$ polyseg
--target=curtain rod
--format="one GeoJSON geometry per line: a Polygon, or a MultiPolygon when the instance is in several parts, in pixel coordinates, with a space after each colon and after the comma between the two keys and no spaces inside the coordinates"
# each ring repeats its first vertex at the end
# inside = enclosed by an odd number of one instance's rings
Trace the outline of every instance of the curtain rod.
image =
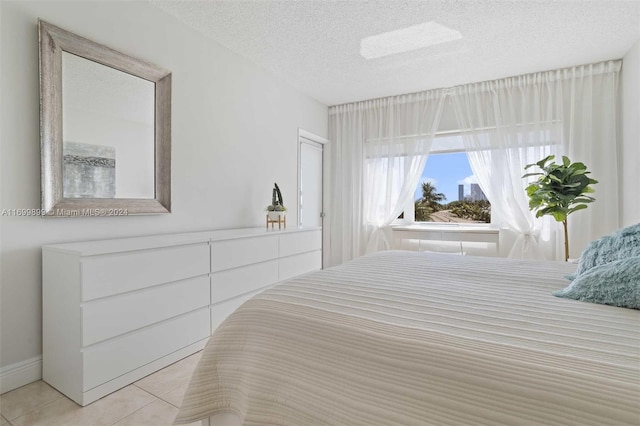
{"type": "MultiPolygon", "coordinates": [[[[494,130],[498,127],[495,126],[487,126],[483,127],[479,127],[471,129],[459,129],[439,131],[434,132],[433,137],[459,136],[464,133],[475,132],[482,132],[494,130]]],[[[393,139],[397,139],[399,140],[411,138],[429,137],[432,133],[418,133],[420,134],[399,135],[401,136],[374,138],[367,138],[365,142],[376,142],[393,139]]],[[[549,127],[540,130],[546,131],[551,130],[552,125],[561,123],[561,120],[557,119],[553,119],[548,121],[525,123],[517,123],[515,127],[527,127],[539,125],[548,125],[549,127]]],[[[536,129],[527,129],[530,131],[534,131],[536,129]]]]}
{"type": "Polygon", "coordinates": [[[344,112],[335,110],[353,106],[353,111],[368,110],[379,106],[370,104],[375,103],[386,103],[382,106],[400,105],[412,103],[422,100],[431,99],[438,99],[451,93],[457,90],[470,89],[473,91],[487,91],[487,89],[479,89],[478,86],[489,85],[496,85],[501,89],[507,87],[504,85],[518,79],[512,87],[520,87],[524,85],[521,79],[535,79],[534,83],[542,83],[540,79],[544,76],[551,76],[550,81],[555,81],[566,80],[578,76],[575,74],[580,73],[579,77],[584,77],[612,73],[618,73],[622,65],[622,59],[616,59],[590,64],[585,64],[572,67],[543,71],[498,79],[453,86],[446,88],[430,89],[430,90],[367,100],[330,106],[329,109],[329,115],[334,115],[344,112]],[[407,100],[401,99],[408,97],[422,98],[423,99],[407,100]],[[594,70],[595,67],[602,68],[599,70],[594,70]]]}

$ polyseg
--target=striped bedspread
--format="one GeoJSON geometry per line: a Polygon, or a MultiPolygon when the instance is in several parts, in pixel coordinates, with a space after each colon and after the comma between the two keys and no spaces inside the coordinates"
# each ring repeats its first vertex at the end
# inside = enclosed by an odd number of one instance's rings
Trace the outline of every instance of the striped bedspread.
{"type": "Polygon", "coordinates": [[[640,425],[640,311],[556,298],[550,293],[569,284],[563,276],[576,266],[557,262],[540,262],[393,251],[360,258],[341,266],[302,276],[273,287],[245,303],[220,326],[209,342],[196,369],[176,419],[177,425],[211,417],[211,425],[364,425],[640,425]]]}

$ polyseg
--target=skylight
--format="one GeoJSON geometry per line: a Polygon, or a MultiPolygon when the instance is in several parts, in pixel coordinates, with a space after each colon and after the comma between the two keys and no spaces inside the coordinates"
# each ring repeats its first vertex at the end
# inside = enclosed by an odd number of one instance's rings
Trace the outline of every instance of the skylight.
{"type": "Polygon", "coordinates": [[[457,40],[462,38],[462,34],[458,31],[439,24],[435,22],[428,22],[368,37],[362,39],[360,45],[360,54],[367,59],[374,59],[394,54],[406,52],[415,50],[430,46],[457,40]]]}

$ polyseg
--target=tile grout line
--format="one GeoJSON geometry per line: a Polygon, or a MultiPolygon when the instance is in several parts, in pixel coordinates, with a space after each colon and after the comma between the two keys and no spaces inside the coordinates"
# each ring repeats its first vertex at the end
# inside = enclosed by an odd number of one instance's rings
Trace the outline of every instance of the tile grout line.
{"type": "MultiPolygon", "coordinates": [[[[52,387],[43,381],[46,385],[50,387],[58,393],[57,397],[48,401],[38,405],[27,411],[15,417],[11,418],[7,417],[5,414],[0,411],[0,416],[6,420],[11,425],[13,425],[12,420],[15,420],[42,407],[47,406],[52,403],[64,398],[70,399],[56,389],[52,387]]],[[[16,390],[17,389],[12,390],[1,395],[5,395],[16,390]]],[[[27,386],[37,382],[33,382],[31,383],[24,386],[27,386]]],[[[19,389],[21,388],[16,388],[19,389]]]]}
{"type": "Polygon", "coordinates": [[[163,396],[171,392],[176,389],[166,392],[162,396],[158,396],[133,383],[132,385],[154,397],[160,401],[161,401],[170,405],[178,409],[180,409],[180,407],[164,399],[163,396]]]}
{"type": "Polygon", "coordinates": [[[172,392],[178,388],[170,390],[171,391],[166,392],[160,396],[158,396],[152,393],[137,385],[137,382],[132,384],[132,385],[156,398],[160,401],[170,405],[175,408],[179,410],[180,410],[181,407],[169,401],[162,397],[172,392]]]}
{"type": "Polygon", "coordinates": [[[13,421],[17,420],[31,413],[40,409],[48,406],[57,402],[62,399],[67,399],[71,401],[70,399],[63,395],[62,396],[57,398],[53,400],[39,405],[12,419],[8,419],[10,425],[13,425],[13,421]]]}
{"type": "Polygon", "coordinates": [[[166,403],[178,409],[179,411],[180,409],[180,407],[176,405],[171,402],[164,399],[165,398],[160,397],[161,400],[166,403]]]}
{"type": "Polygon", "coordinates": [[[132,387],[133,386],[146,393],[157,399],[161,399],[161,397],[156,395],[149,391],[139,386],[135,383],[132,383],[132,387]]]}
{"type": "Polygon", "coordinates": [[[128,417],[133,415],[144,408],[152,404],[158,400],[158,399],[159,398],[143,389],[132,383],[131,386],[133,386],[142,391],[150,395],[154,398],[154,400],[142,406],[136,410],[125,416],[111,423],[111,426],[112,426],[125,419],[128,417]]]}

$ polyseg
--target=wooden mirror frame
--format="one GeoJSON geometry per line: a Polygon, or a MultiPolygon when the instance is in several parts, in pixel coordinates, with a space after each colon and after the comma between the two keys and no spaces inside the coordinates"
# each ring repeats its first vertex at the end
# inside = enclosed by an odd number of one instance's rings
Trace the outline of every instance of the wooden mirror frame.
{"type": "Polygon", "coordinates": [[[38,24],[39,38],[40,118],[41,140],[41,196],[43,215],[58,217],[135,215],[170,213],[171,209],[171,72],[142,60],[129,56],[40,20],[38,24]],[[63,198],[63,185],[62,53],[64,51],[154,83],[155,91],[154,131],[155,135],[154,184],[155,198],[143,199],[113,198],[63,198]]]}

